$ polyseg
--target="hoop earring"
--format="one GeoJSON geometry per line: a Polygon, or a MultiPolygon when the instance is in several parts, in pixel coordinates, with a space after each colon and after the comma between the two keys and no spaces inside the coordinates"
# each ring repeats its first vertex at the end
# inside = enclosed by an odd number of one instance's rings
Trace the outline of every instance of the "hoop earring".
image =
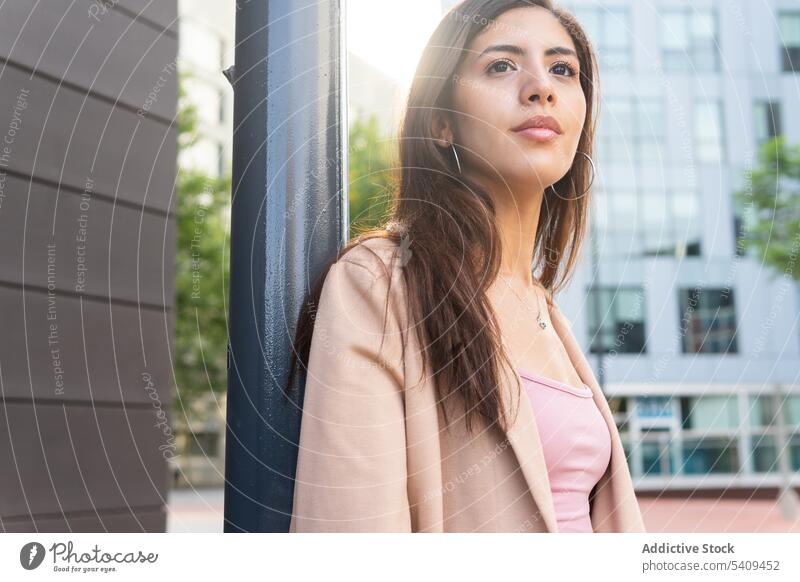
{"type": "Polygon", "coordinates": [[[450,146],[451,148],[455,157],[459,173],[460,175],[462,172],[460,162],[454,145],[451,141],[450,146]]]}
{"type": "Polygon", "coordinates": [[[564,200],[574,201],[578,200],[588,193],[595,179],[596,171],[595,165],[591,157],[587,154],[579,151],[575,153],[577,153],[582,155],[586,157],[590,164],[592,169],[592,175],[589,184],[584,192],[574,198],[564,198],[560,196],[553,187],[553,184],[548,187],[553,191],[555,195],[564,200]]]}

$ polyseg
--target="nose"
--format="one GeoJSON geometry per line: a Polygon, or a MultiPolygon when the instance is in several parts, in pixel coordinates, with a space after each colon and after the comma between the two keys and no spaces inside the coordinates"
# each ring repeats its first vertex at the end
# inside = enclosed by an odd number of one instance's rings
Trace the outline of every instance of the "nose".
{"type": "Polygon", "coordinates": [[[556,100],[556,94],[551,80],[546,72],[530,71],[526,80],[523,84],[520,97],[523,102],[546,102],[550,104],[555,104],[556,100]]]}

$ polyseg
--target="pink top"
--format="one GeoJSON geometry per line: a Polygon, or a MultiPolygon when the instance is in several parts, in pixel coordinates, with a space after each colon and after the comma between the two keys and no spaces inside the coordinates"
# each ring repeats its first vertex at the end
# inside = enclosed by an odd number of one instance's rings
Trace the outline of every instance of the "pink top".
{"type": "Polygon", "coordinates": [[[610,461],[611,451],[610,435],[605,421],[593,400],[591,388],[585,383],[579,388],[528,371],[518,369],[531,402],[542,443],[558,524],[559,532],[593,532],[589,509],[589,493],[605,472],[610,461]]]}

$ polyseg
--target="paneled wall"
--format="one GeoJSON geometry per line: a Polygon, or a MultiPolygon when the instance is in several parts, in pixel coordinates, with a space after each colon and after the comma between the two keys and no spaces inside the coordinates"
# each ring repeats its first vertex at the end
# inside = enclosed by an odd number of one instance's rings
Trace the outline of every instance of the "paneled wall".
{"type": "Polygon", "coordinates": [[[173,329],[174,279],[177,66],[178,31],[176,0],[118,0],[32,3],[22,0],[8,0],[0,6],[0,531],[165,531],[164,507],[168,482],[168,458],[175,453],[168,412],[173,396],[169,341],[173,329]]]}

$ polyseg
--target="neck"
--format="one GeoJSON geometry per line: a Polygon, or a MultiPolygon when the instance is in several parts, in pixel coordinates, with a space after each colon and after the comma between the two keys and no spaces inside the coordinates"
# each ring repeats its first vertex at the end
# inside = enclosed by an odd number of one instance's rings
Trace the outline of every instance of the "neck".
{"type": "MultiPolygon", "coordinates": [[[[495,205],[497,230],[501,239],[501,263],[499,273],[509,279],[517,280],[526,286],[534,285],[532,271],[533,254],[544,191],[541,187],[533,187],[529,184],[515,188],[504,184],[500,186],[486,187],[495,205]]],[[[479,178],[475,180],[484,184],[479,178]]]]}

